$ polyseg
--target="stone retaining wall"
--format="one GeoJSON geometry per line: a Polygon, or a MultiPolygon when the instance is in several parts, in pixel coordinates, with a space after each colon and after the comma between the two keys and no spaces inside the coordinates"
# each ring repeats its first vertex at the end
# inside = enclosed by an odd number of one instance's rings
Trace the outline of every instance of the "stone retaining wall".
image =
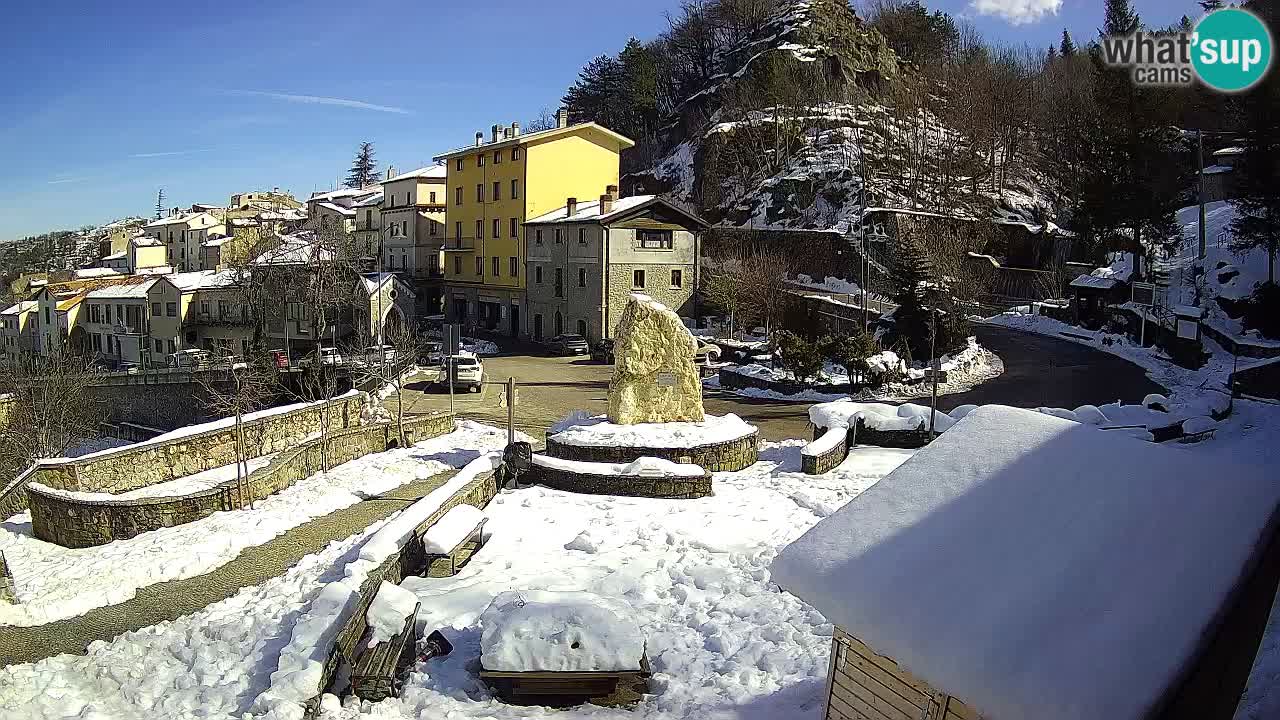
{"type": "Polygon", "coordinates": [[[923,447],[933,440],[927,428],[918,430],[878,430],[865,426],[860,417],[850,434],[849,445],[868,445],[891,448],[916,449],[923,447]]]}
{"type": "Polygon", "coordinates": [[[0,603],[12,604],[17,602],[16,589],[3,552],[0,550],[0,603]]]}
{"type": "Polygon", "coordinates": [[[701,477],[652,477],[585,474],[536,465],[520,476],[521,483],[539,484],[554,489],[575,493],[672,499],[692,499],[713,495],[712,478],[709,472],[701,477]]]}
{"type": "Polygon", "coordinates": [[[551,457],[588,462],[629,463],[641,457],[654,457],[680,463],[695,464],[710,472],[735,472],[749,467],[758,460],[758,431],[735,440],[686,448],[621,447],[572,445],[557,441],[554,436],[547,437],[545,454],[551,457]]]}
{"type": "MultiPolygon", "coordinates": [[[[841,441],[829,451],[819,454],[806,454],[807,447],[801,450],[802,473],[815,475],[825,473],[832,470],[841,464],[847,455],[850,445],[847,431],[841,441]]],[[[816,428],[811,425],[815,442],[824,435],[827,429],[816,428]]]]}
{"type": "MultiPolygon", "coordinates": [[[[291,486],[299,480],[319,472],[323,465],[324,442],[317,438],[281,453],[266,466],[253,471],[246,482],[226,481],[206,490],[179,496],[122,500],[94,500],[71,498],[33,488],[27,489],[35,537],[70,548],[90,547],[133,537],[145,532],[190,523],[219,511],[239,509],[291,486]]],[[[394,424],[386,423],[335,431],[328,438],[328,460],[331,467],[399,445],[398,431],[394,424]]],[[[454,426],[452,415],[443,414],[415,418],[405,421],[405,433],[409,443],[451,432],[454,426]]]]}
{"type": "Polygon", "coordinates": [[[314,696],[306,705],[306,717],[313,718],[318,714],[321,696],[330,686],[344,661],[353,665],[358,653],[358,644],[367,629],[366,613],[383,581],[398,585],[405,577],[424,574],[427,563],[427,555],[421,541],[421,534],[451,509],[464,503],[483,509],[496,495],[499,489],[495,471],[478,476],[441,505],[439,509],[417,526],[407,543],[400,551],[387,558],[378,568],[367,575],[359,590],[360,604],[337,636],[314,696]]]}
{"type": "Polygon", "coordinates": [[[855,394],[868,386],[857,384],[837,384],[815,385],[791,381],[775,381],[746,375],[724,367],[719,369],[718,376],[722,387],[733,389],[753,388],[772,391],[785,395],[794,395],[809,391],[833,394],[855,394]]]}
{"type": "MultiPolygon", "coordinates": [[[[164,441],[144,443],[88,457],[38,465],[0,491],[0,520],[28,508],[25,482],[34,482],[57,489],[86,492],[121,493],[176,479],[234,463],[236,459],[234,426],[210,430],[164,441]]],[[[253,420],[243,425],[250,458],[277,452],[295,445],[307,436],[319,430],[322,416],[328,410],[331,431],[359,425],[363,396],[358,394],[336,398],[328,403],[298,409],[253,420]]]]}

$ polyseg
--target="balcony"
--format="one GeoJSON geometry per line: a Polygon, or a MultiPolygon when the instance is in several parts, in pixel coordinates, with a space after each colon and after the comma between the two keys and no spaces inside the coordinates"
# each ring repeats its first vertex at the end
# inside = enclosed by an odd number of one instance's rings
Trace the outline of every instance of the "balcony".
{"type": "Polygon", "coordinates": [[[247,319],[244,315],[237,313],[224,313],[198,312],[189,315],[187,324],[193,326],[237,326],[247,324],[247,319]]]}
{"type": "Polygon", "coordinates": [[[475,250],[476,246],[474,238],[450,238],[445,240],[441,249],[445,252],[450,252],[471,251],[475,250]]]}

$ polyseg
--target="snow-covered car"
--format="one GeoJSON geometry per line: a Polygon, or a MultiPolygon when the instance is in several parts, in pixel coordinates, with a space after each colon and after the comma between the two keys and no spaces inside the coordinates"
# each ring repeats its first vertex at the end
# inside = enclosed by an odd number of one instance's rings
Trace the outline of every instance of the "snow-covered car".
{"type": "Polygon", "coordinates": [[[452,370],[452,382],[455,390],[463,388],[469,391],[479,391],[484,381],[483,366],[479,358],[473,355],[455,355],[446,359],[440,370],[438,382],[446,387],[449,383],[449,371],[452,370]]]}
{"type": "Polygon", "coordinates": [[[207,366],[213,356],[209,351],[200,349],[184,349],[171,354],[167,358],[167,367],[172,368],[194,368],[207,366]]]}
{"type": "Polygon", "coordinates": [[[366,348],[363,353],[363,358],[365,363],[374,365],[379,364],[384,361],[388,363],[396,361],[397,353],[394,347],[389,345],[374,345],[366,348]]]}
{"type": "Polygon", "coordinates": [[[701,365],[708,365],[719,361],[721,355],[721,351],[720,347],[714,344],[699,341],[697,350],[695,351],[694,358],[695,363],[701,365]]]}
{"type": "Polygon", "coordinates": [[[337,348],[328,347],[319,348],[318,355],[319,364],[323,366],[329,366],[334,367],[346,364],[346,360],[340,353],[337,348]]]}

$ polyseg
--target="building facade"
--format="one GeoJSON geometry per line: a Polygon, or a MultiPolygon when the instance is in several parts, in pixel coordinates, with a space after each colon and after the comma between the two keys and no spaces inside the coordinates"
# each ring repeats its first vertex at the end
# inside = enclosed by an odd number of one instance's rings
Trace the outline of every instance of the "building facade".
{"type": "Polygon", "coordinates": [[[418,303],[417,314],[430,315],[441,311],[443,303],[443,277],[442,261],[445,238],[447,169],[442,165],[434,165],[393,177],[384,182],[381,206],[382,253],[379,268],[383,271],[400,273],[413,287],[418,303]]]}
{"type": "Polygon", "coordinates": [[[528,337],[538,342],[564,333],[583,335],[590,343],[613,337],[630,293],[644,293],[682,314],[693,315],[692,305],[697,285],[700,232],[706,225],[701,219],[654,195],[617,199],[617,186],[610,186],[598,200],[584,203],[571,199],[562,207],[531,220],[524,227],[528,239],[527,268],[528,337]]]}
{"type": "Polygon", "coordinates": [[[162,242],[165,248],[165,263],[182,272],[197,270],[194,266],[199,260],[199,245],[188,247],[189,231],[215,230],[220,233],[225,233],[225,226],[222,220],[209,212],[182,212],[175,209],[169,216],[149,223],[145,228],[146,234],[162,242]]]}
{"type": "Polygon", "coordinates": [[[465,326],[516,336],[529,334],[528,315],[520,309],[525,302],[526,241],[523,223],[563,205],[566,197],[590,197],[609,185],[617,186],[621,151],[635,145],[631,140],[592,122],[569,126],[563,110],[558,116],[557,128],[522,135],[518,123],[507,127],[493,125],[487,143],[482,133],[477,133],[475,144],[439,155],[434,160],[445,163],[447,195],[444,255],[446,315],[465,326]]]}
{"type": "Polygon", "coordinates": [[[12,365],[21,362],[32,354],[34,341],[32,329],[34,325],[33,316],[37,311],[38,303],[31,301],[22,301],[0,311],[0,344],[6,364],[12,365]]]}

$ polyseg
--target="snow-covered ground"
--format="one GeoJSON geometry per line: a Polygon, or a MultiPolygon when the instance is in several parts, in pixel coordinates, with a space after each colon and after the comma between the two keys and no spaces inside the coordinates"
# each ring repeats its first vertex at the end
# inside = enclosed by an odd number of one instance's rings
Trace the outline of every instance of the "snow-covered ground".
{"type": "MultiPolygon", "coordinates": [[[[466,463],[484,451],[499,450],[506,444],[506,431],[464,420],[455,432],[408,447],[370,455],[304,479],[283,491],[256,503],[253,509],[220,512],[192,523],[144,533],[136,537],[90,548],[70,549],[34,538],[28,511],[0,523],[0,545],[14,578],[19,604],[0,604],[0,625],[39,625],[131,599],[139,589],[159,582],[196,576],[208,572],[230,561],[245,548],[261,544],[301,524],[415,480],[424,479],[466,463]]],[[[228,467],[210,472],[226,474],[228,467]]]]}

